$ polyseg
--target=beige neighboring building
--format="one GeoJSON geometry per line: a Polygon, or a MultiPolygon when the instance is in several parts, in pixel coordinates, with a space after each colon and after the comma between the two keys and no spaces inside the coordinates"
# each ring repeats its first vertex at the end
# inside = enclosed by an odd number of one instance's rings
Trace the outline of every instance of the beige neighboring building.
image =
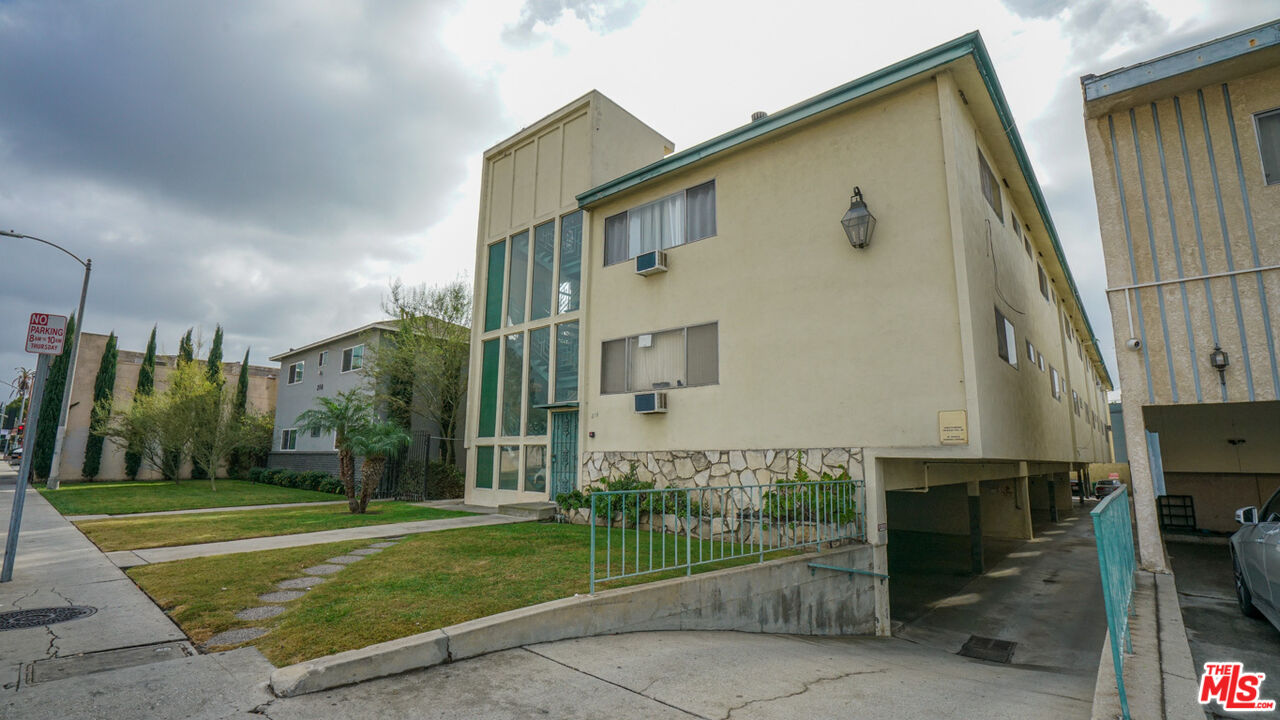
{"type": "MultiPolygon", "coordinates": [[[[95,382],[108,336],[86,332],[81,335],[64,445],[60,463],[62,481],[76,482],[83,479],[81,475],[88,436],[95,382]]],[[[278,369],[251,365],[247,404],[252,412],[274,412],[278,369]]],[[[145,353],[119,349],[114,390],[114,403],[118,408],[130,402],[136,389],[139,374],[145,353]]],[[[124,451],[107,439],[104,445],[100,468],[95,480],[126,480],[124,451]]],[[[176,355],[157,355],[155,371],[155,392],[162,392],[167,386],[167,377],[175,365],[176,355]]],[[[238,362],[223,362],[223,371],[228,387],[234,387],[238,382],[242,364],[238,362]]],[[[143,463],[138,479],[160,479],[160,474],[143,463]]]]}
{"type": "MultiPolygon", "coordinates": [[[[975,32],[753,121],[677,154],[669,141],[594,90],[485,152],[478,236],[468,424],[467,502],[489,505],[546,500],[637,466],[642,479],[681,486],[768,483],[793,474],[800,459],[814,471],[844,465],[865,484],[867,522],[879,572],[888,571],[887,545],[893,532],[929,532],[968,537],[981,570],[982,537],[1031,537],[1033,514],[1070,503],[1067,472],[1110,457],[1105,393],[1111,385],[1042,195],[981,38],[975,32]],[[867,246],[855,247],[841,226],[857,187],[877,221],[867,246]],[[665,403],[665,413],[638,413],[649,403],[665,403]]],[[[877,596],[879,629],[888,633],[888,589],[877,596]]]]}
{"type": "Polygon", "coordinates": [[[1280,368],[1275,347],[1280,330],[1280,94],[1280,23],[1275,22],[1082,81],[1086,125],[1106,264],[1129,459],[1132,468],[1142,564],[1158,570],[1166,566],[1158,527],[1233,532],[1235,508],[1262,504],[1280,483],[1280,368]]]}

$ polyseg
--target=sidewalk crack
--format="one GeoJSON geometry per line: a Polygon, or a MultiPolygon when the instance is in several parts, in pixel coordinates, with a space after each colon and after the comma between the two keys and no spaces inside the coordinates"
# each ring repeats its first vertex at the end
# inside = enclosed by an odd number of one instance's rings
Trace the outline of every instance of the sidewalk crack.
{"type": "Polygon", "coordinates": [[[755,699],[733,707],[728,710],[721,720],[729,720],[733,713],[754,704],[770,702],[798,696],[806,693],[815,686],[821,683],[839,680],[857,675],[878,674],[885,673],[886,669],[853,671],[834,676],[817,678],[803,683],[803,688],[797,691],[772,697],[755,699]]]}

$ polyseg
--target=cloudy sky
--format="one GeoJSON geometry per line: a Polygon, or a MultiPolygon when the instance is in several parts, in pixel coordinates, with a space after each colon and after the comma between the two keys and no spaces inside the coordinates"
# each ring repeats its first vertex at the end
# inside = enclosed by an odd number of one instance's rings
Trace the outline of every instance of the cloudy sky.
{"type": "MultiPolygon", "coordinates": [[[[186,327],[202,328],[206,344],[216,322],[227,329],[226,358],[237,359],[251,345],[252,361],[379,318],[379,303],[391,278],[430,285],[471,276],[482,150],[591,88],[597,88],[684,148],[743,123],[753,110],[776,110],[976,28],[982,32],[1032,158],[1099,339],[1112,356],[1096,217],[1082,125],[1078,79],[1280,17],[1280,3],[1251,0],[988,0],[902,3],[662,0],[296,1],[155,2],[0,0],[0,227],[56,241],[95,262],[87,312],[89,331],[117,331],[125,348],[141,350],[152,324],[158,324],[162,352],[173,352],[186,327]]],[[[78,297],[81,270],[72,260],[36,243],[0,237],[0,379],[11,380],[17,366],[35,367],[22,348],[26,317],[33,311],[70,312],[78,297]]]]}

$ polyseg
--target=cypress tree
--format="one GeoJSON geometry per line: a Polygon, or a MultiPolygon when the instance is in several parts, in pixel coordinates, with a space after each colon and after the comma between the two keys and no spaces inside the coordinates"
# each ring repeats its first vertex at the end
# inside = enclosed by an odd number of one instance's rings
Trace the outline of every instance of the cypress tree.
{"type": "Polygon", "coordinates": [[[224,379],[222,371],[223,341],[223,330],[220,324],[216,326],[207,361],[206,370],[209,381],[220,387],[224,384],[224,379]]]}
{"type": "MultiPolygon", "coordinates": [[[[175,368],[194,361],[193,328],[189,328],[180,340],[178,352],[175,362],[175,368]]],[[[205,477],[202,470],[197,463],[193,465],[191,478],[197,478],[205,477]]],[[[167,464],[171,466],[177,466],[177,452],[170,454],[171,461],[167,464]]],[[[174,476],[173,480],[177,481],[178,477],[174,476]]]]}
{"type": "Polygon", "coordinates": [[[249,349],[246,350],[242,363],[238,380],[236,393],[234,401],[237,414],[243,416],[247,411],[247,398],[249,386],[249,349]]]}
{"type": "Polygon", "coordinates": [[[67,323],[63,352],[53,359],[44,385],[40,413],[33,452],[33,471],[38,479],[47,479],[51,469],[57,428],[60,418],[62,396],[68,377],[70,357],[75,330],[76,319],[73,312],[67,323]]]}
{"type": "MultiPolygon", "coordinates": [[[[249,349],[246,350],[240,369],[234,399],[234,407],[237,419],[243,418],[247,412],[247,398],[249,386],[249,349]]],[[[241,475],[248,470],[247,466],[249,459],[242,450],[236,449],[231,455],[228,461],[228,470],[229,476],[234,477],[241,475]]]]}
{"type": "Polygon", "coordinates": [[[187,362],[191,362],[194,358],[193,332],[193,328],[189,328],[180,341],[176,364],[181,364],[187,362]]]}
{"type": "MultiPolygon", "coordinates": [[[[149,395],[153,394],[156,356],[156,327],[153,326],[142,364],[140,368],[134,397],[149,395]]],[[[132,480],[136,479],[141,466],[141,456],[138,452],[131,450],[126,453],[125,469],[127,477],[132,480]]]]}
{"type": "Polygon", "coordinates": [[[86,479],[96,478],[99,473],[105,438],[92,430],[110,416],[116,376],[118,354],[117,339],[113,332],[108,337],[95,381],[93,403],[90,413],[90,432],[87,442],[81,474],[86,479]]]}
{"type": "MultiPolygon", "coordinates": [[[[208,380],[221,391],[225,381],[222,371],[222,357],[223,331],[220,324],[216,326],[205,368],[208,380]]],[[[192,479],[201,479],[210,477],[210,473],[198,459],[193,458],[192,479]]]]}

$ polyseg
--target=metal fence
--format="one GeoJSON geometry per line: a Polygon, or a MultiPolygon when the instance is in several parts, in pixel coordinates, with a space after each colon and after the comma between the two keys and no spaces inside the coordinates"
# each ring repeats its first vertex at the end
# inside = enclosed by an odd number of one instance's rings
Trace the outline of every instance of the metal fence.
{"type": "Polygon", "coordinates": [[[590,493],[590,592],[601,582],[682,568],[690,575],[694,566],[757,555],[761,561],[769,552],[848,541],[865,541],[863,482],[846,479],[734,486],[595,491],[590,493]]]}
{"type": "Polygon", "coordinates": [[[424,469],[430,462],[438,462],[444,460],[445,443],[454,442],[454,439],[434,436],[424,430],[411,433],[411,443],[396,454],[388,458],[382,477],[374,493],[375,498],[395,498],[400,487],[400,477],[410,463],[419,465],[424,469]]]}
{"type": "Polygon", "coordinates": [[[1127,487],[1122,487],[1102,500],[1090,513],[1094,528],[1116,683],[1124,718],[1129,720],[1130,716],[1123,676],[1124,653],[1132,653],[1129,618],[1132,608],[1136,566],[1132,525],[1127,487]]]}

